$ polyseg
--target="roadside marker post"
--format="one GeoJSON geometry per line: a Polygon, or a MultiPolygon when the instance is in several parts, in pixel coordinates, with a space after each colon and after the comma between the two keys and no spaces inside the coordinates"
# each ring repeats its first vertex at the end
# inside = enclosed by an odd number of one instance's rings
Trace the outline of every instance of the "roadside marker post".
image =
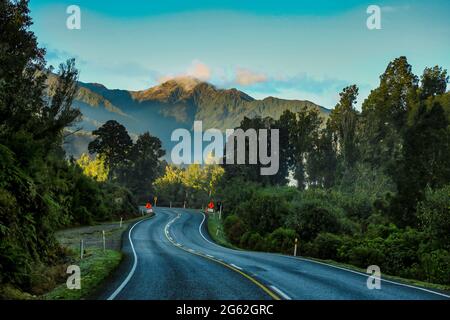
{"type": "Polygon", "coordinates": [[[120,223],[120,228],[122,228],[123,220],[123,219],[121,216],[120,223]]]}
{"type": "Polygon", "coordinates": [[[294,256],[297,256],[297,252],[298,240],[296,237],[295,239],[294,254],[294,256]]]}
{"type": "Polygon", "coordinates": [[[105,232],[103,229],[102,233],[103,247],[103,252],[107,251],[106,250],[105,232]]]}
{"type": "Polygon", "coordinates": [[[80,239],[80,259],[83,259],[84,247],[83,239],[80,239]]]}

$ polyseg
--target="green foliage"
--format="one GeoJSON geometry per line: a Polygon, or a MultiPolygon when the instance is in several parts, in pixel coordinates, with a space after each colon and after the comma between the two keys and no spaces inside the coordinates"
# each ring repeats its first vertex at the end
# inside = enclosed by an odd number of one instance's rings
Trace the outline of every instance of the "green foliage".
{"type": "Polygon", "coordinates": [[[440,244],[440,247],[450,250],[450,185],[447,185],[442,188],[435,190],[428,188],[425,195],[425,199],[418,204],[418,209],[417,209],[419,220],[421,221],[421,225],[424,231],[436,242],[440,244]]]}
{"type": "Polygon", "coordinates": [[[341,226],[340,219],[343,213],[340,209],[332,206],[318,199],[311,199],[305,198],[298,202],[294,203],[294,213],[287,218],[286,225],[295,230],[299,234],[301,239],[308,241],[313,239],[321,232],[340,233],[342,228],[341,226]]]}
{"type": "Polygon", "coordinates": [[[97,181],[102,182],[106,181],[108,177],[109,170],[106,165],[104,157],[98,154],[92,161],[87,154],[82,154],[80,158],[77,160],[77,164],[81,167],[85,175],[91,177],[97,181]]]}
{"type": "Polygon", "coordinates": [[[130,197],[124,198],[120,208],[113,202],[105,201],[120,188],[108,185],[109,190],[105,192],[104,185],[83,174],[82,169],[72,162],[67,162],[62,148],[64,128],[73,126],[81,114],[79,110],[72,107],[72,101],[77,90],[76,82],[78,75],[74,60],[70,60],[60,65],[56,81],[46,83],[51,70],[45,69],[44,50],[38,48],[35,36],[29,29],[31,23],[28,7],[28,1],[0,1],[0,286],[11,286],[30,291],[35,285],[41,275],[37,271],[58,264],[66,255],[55,240],[54,233],[56,229],[73,224],[88,223],[110,217],[123,209],[132,214],[136,209],[130,205],[130,197]]]}
{"type": "Polygon", "coordinates": [[[241,203],[237,210],[239,216],[250,229],[262,234],[268,233],[282,226],[284,222],[285,217],[290,213],[288,203],[284,198],[282,193],[273,193],[272,188],[267,190],[263,189],[253,194],[251,198],[241,203]]]}
{"type": "Polygon", "coordinates": [[[295,240],[298,236],[295,230],[280,227],[271,233],[266,237],[266,246],[267,250],[275,252],[281,252],[287,254],[293,253],[293,248],[295,244],[295,240]]]}
{"type": "Polygon", "coordinates": [[[125,165],[127,160],[128,155],[133,143],[124,126],[114,120],[109,120],[99,128],[91,133],[96,136],[95,140],[90,143],[88,147],[90,154],[97,153],[105,157],[106,165],[110,168],[110,173],[109,178],[112,179],[120,167],[125,165]]]}
{"type": "Polygon", "coordinates": [[[166,166],[164,175],[158,178],[154,183],[155,193],[158,197],[158,203],[168,205],[171,201],[174,205],[183,206],[186,201],[186,206],[195,208],[201,208],[209,202],[216,194],[216,189],[223,175],[224,171],[222,167],[213,164],[209,164],[202,167],[198,164],[193,164],[188,166],[184,169],[171,165],[166,166]]]}
{"type": "Polygon", "coordinates": [[[241,238],[245,233],[248,230],[243,221],[238,216],[234,215],[230,215],[225,219],[224,224],[224,230],[229,240],[233,243],[238,243],[240,242],[241,238]]]}

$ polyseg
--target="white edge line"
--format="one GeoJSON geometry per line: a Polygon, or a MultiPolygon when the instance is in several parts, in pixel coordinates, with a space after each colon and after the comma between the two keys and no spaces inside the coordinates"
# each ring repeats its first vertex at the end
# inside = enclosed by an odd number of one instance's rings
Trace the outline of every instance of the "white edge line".
{"type": "MultiPolygon", "coordinates": [[[[336,266],[329,264],[321,262],[300,257],[295,257],[278,254],[276,255],[290,258],[300,260],[311,262],[323,265],[334,268],[353,273],[361,275],[368,278],[369,275],[364,273],[345,268],[336,266]]],[[[427,289],[411,285],[405,284],[398,282],[388,280],[381,278],[381,282],[382,281],[396,285],[410,288],[434,294],[448,298],[450,298],[450,295],[427,289]]],[[[222,248],[229,249],[219,245],[207,239],[203,234],[201,230],[206,218],[205,214],[202,211],[203,219],[199,227],[199,232],[203,239],[209,243],[222,248]]]]}
{"type": "Polygon", "coordinates": [[[291,298],[286,294],[276,287],[272,285],[270,285],[270,288],[273,290],[283,298],[286,300],[291,300],[291,298]]]}
{"type": "Polygon", "coordinates": [[[240,267],[234,264],[230,263],[230,265],[237,269],[242,271],[243,269],[240,267]]]}
{"type": "Polygon", "coordinates": [[[136,226],[142,222],[147,220],[149,219],[146,219],[139,221],[133,225],[129,231],[128,236],[131,247],[133,252],[134,258],[134,262],[131,270],[127,276],[121,284],[107,299],[108,300],[114,300],[116,296],[120,293],[130,280],[134,273],[136,268],[138,259],[137,256],[133,243],[131,239],[131,233],[135,226],[136,226]]]}
{"type": "MultiPolygon", "coordinates": [[[[298,260],[301,260],[315,263],[334,268],[349,272],[360,275],[366,277],[370,276],[370,274],[366,274],[361,272],[345,268],[329,264],[313,260],[300,257],[295,257],[280,255],[286,257],[298,260]]],[[[402,286],[427,292],[430,293],[442,296],[450,299],[450,295],[448,295],[435,291],[424,288],[419,287],[389,280],[381,278],[379,279],[384,282],[390,283],[395,285],[402,286]]]]}

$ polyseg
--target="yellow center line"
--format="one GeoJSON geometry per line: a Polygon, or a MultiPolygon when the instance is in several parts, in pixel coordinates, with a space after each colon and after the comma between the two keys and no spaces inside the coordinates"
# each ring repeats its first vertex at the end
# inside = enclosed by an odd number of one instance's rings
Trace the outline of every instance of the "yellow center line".
{"type": "Polygon", "coordinates": [[[276,300],[281,300],[281,298],[271,290],[259,281],[253,277],[242,271],[224,262],[219,260],[200,253],[189,251],[189,249],[184,248],[176,244],[173,239],[168,236],[168,226],[172,224],[175,220],[179,218],[178,216],[168,223],[165,228],[166,232],[164,232],[165,236],[169,242],[177,248],[194,255],[196,255],[215,262],[224,266],[234,271],[243,276],[259,287],[273,299],[276,300]]]}

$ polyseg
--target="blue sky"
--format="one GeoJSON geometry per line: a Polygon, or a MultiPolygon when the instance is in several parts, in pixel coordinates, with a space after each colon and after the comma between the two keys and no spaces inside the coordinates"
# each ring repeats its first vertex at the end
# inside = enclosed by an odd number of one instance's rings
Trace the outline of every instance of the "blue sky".
{"type": "Polygon", "coordinates": [[[307,99],[331,108],[337,103],[339,93],[344,86],[355,83],[360,87],[359,104],[378,83],[378,78],[390,60],[401,55],[407,56],[416,74],[420,74],[426,66],[438,65],[450,69],[450,18],[450,1],[333,1],[205,0],[161,0],[117,1],[83,0],[76,1],[30,0],[31,14],[35,23],[33,27],[41,45],[47,48],[47,61],[54,66],[70,57],[75,57],[81,73],[80,80],[87,82],[99,82],[110,88],[141,90],[172,77],[187,75],[195,76],[224,88],[236,87],[257,98],[272,96],[291,99],[307,99]],[[81,8],[81,30],[68,30],[65,25],[67,17],[66,8],[73,3],[81,8]],[[367,7],[372,4],[380,5],[382,30],[370,30],[366,27],[367,7]]]}

